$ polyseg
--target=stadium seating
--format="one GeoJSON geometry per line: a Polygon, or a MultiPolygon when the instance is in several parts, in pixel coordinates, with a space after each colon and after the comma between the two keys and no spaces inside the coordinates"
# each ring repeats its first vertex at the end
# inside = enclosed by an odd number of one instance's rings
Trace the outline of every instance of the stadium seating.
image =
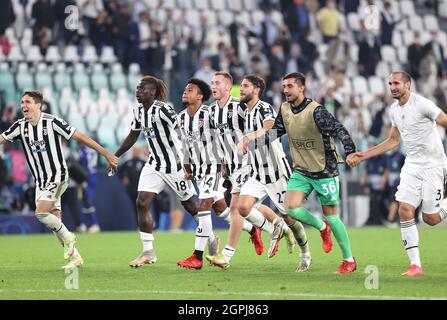
{"type": "Polygon", "coordinates": [[[49,70],[46,63],[39,63],[36,70],[35,77],[35,83],[37,88],[47,88],[53,90],[53,79],[49,70]]]}
{"type": "Polygon", "coordinates": [[[12,101],[15,101],[16,97],[16,92],[15,79],[14,75],[11,71],[7,63],[3,62],[1,63],[0,64],[0,94],[3,94],[4,100],[7,104],[8,103],[12,101]]]}
{"type": "Polygon", "coordinates": [[[79,93],[81,89],[86,88],[90,88],[90,80],[89,76],[86,71],[84,65],[81,63],[77,63],[74,67],[74,71],[72,75],[72,79],[74,90],[79,93]]]}
{"type": "Polygon", "coordinates": [[[28,90],[34,90],[35,87],[34,78],[31,76],[26,63],[22,62],[18,66],[16,77],[17,88],[19,92],[22,92],[28,90]]]}

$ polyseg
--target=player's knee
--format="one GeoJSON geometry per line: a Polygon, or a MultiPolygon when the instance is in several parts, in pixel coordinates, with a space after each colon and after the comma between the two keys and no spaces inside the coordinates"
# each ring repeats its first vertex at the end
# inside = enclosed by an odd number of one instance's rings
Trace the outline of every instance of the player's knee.
{"type": "Polygon", "coordinates": [[[434,226],[438,224],[439,222],[436,216],[437,215],[429,214],[425,214],[424,212],[423,217],[423,221],[427,224],[431,226],[434,226]]]}
{"type": "Polygon", "coordinates": [[[238,209],[240,214],[245,217],[246,216],[249,214],[252,208],[249,203],[245,203],[243,202],[239,204],[238,209]]]}
{"type": "Polygon", "coordinates": [[[414,218],[414,211],[413,209],[408,207],[409,206],[404,206],[400,205],[399,208],[398,213],[399,211],[399,216],[401,217],[401,221],[406,221],[411,219],[414,218]]]}
{"type": "MultiPolygon", "coordinates": [[[[211,198],[209,199],[204,199],[199,202],[198,209],[200,211],[210,211],[213,205],[213,199],[211,198]]],[[[218,210],[221,208],[217,207],[215,208],[216,212],[216,213],[220,214],[223,210],[218,210]]]]}

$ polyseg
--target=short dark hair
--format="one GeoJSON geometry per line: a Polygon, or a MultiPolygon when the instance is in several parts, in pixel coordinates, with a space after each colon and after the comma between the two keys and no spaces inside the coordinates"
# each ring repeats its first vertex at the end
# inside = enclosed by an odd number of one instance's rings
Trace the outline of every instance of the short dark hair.
{"type": "Polygon", "coordinates": [[[219,71],[214,73],[215,76],[220,75],[228,79],[228,81],[229,79],[232,85],[233,83],[233,77],[227,72],[223,71],[219,71]]]}
{"type": "Polygon", "coordinates": [[[33,102],[38,103],[42,104],[43,102],[43,94],[39,91],[25,91],[22,95],[23,98],[26,95],[30,96],[35,101],[33,102]]]}
{"type": "Polygon", "coordinates": [[[247,75],[242,79],[245,79],[249,81],[256,87],[260,89],[259,93],[259,97],[261,97],[265,89],[265,83],[264,79],[256,75],[252,74],[248,75],[247,75]]]}
{"type": "Polygon", "coordinates": [[[303,74],[299,72],[292,72],[294,73],[290,73],[283,77],[283,80],[294,78],[296,82],[299,82],[300,84],[305,86],[305,82],[306,80],[304,74],[303,74]]]}
{"type": "Polygon", "coordinates": [[[411,82],[411,77],[406,71],[400,70],[396,70],[398,71],[393,71],[391,74],[391,75],[400,74],[402,77],[405,83],[408,82],[412,83],[411,82]]]}
{"type": "Polygon", "coordinates": [[[212,92],[210,86],[204,81],[200,79],[196,78],[192,78],[188,80],[187,84],[192,84],[196,85],[199,88],[200,92],[203,96],[202,102],[209,100],[210,97],[212,92]]]}

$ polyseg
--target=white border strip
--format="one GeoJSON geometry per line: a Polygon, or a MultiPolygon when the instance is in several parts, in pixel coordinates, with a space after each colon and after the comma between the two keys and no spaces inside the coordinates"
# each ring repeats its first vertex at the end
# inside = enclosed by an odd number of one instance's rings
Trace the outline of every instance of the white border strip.
{"type": "Polygon", "coordinates": [[[391,300],[395,299],[400,300],[447,300],[447,297],[425,297],[403,296],[371,295],[352,295],[334,294],[290,293],[264,292],[225,292],[217,291],[219,292],[183,291],[148,290],[83,290],[47,289],[49,290],[20,289],[0,289],[0,293],[109,293],[132,294],[138,293],[143,294],[167,294],[190,295],[226,296],[233,295],[276,297],[317,298],[323,299],[328,298],[355,299],[379,299],[391,300]]]}

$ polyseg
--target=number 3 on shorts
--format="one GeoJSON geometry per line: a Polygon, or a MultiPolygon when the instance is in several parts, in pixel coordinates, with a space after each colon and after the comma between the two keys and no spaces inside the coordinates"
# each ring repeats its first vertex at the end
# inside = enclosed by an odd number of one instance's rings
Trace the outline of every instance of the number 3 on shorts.
{"type": "Polygon", "coordinates": [[[323,190],[323,195],[325,196],[329,194],[330,193],[335,193],[336,191],[336,187],[335,182],[330,182],[327,184],[321,184],[321,186],[323,190]]]}

